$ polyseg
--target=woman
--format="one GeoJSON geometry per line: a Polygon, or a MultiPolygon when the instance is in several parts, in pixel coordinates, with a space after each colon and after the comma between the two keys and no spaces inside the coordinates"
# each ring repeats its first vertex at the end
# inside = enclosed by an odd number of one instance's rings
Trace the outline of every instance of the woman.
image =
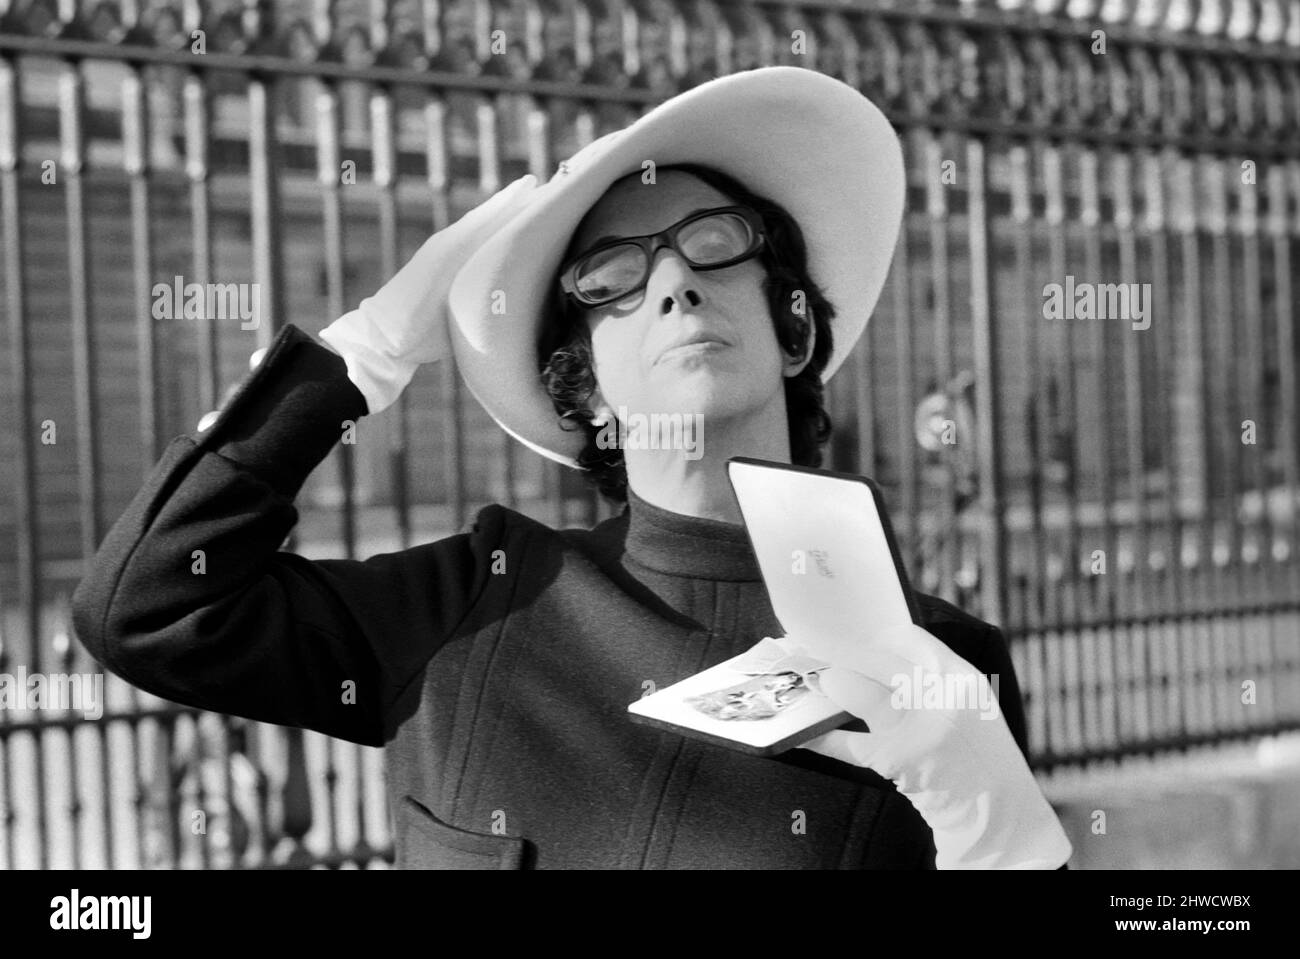
{"type": "Polygon", "coordinates": [[[767,67],[702,84],[579,152],[542,188],[527,176],[431,238],[387,285],[320,333],[328,348],[288,325],[211,428],[174,440],[141,493],[110,533],[73,603],[78,635],[96,658],[142,688],[187,704],[385,747],[398,866],[448,868],[708,868],[1061,867],[1071,848],[1026,766],[1023,718],[1006,645],[996,629],[933,597],[920,597],[926,625],[864,642],[861,656],[820,673],[821,690],[868,723],[871,733],[838,730],[775,759],[760,759],[631,724],[626,704],[780,634],[724,474],[731,455],[816,465],[827,431],[821,387],[856,341],[879,294],[897,235],[903,196],[901,152],[886,119],[855,90],[813,71],[767,67]],[[470,388],[503,428],[538,452],[582,469],[626,510],[591,531],[554,530],[498,505],[483,508],[469,532],[363,561],[311,561],[277,550],[297,518],[291,499],[338,439],[341,424],[390,405],[419,366],[453,351],[470,388]],[[999,676],[1005,712],[990,723],[969,710],[892,710],[889,677],[917,668],[932,674],[983,672],[999,676]],[[707,429],[702,448],[607,448],[602,427],[650,412],[698,416],[707,429]],[[196,549],[204,549],[206,572],[191,573],[196,549]]]}

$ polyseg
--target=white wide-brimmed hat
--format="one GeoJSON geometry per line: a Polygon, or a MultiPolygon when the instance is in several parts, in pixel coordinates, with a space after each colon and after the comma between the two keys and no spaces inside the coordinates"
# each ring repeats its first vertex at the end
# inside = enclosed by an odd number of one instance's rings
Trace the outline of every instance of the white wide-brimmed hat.
{"type": "Polygon", "coordinates": [[[564,429],[539,376],[537,349],[539,326],[556,285],[562,257],[580,221],[615,181],[653,161],[658,168],[680,163],[705,164],[731,176],[752,191],[781,205],[799,224],[807,246],[808,273],[837,311],[832,323],[833,352],[821,377],[825,382],[838,369],[865,328],[883,286],[899,232],[906,190],[902,153],[896,132],[881,111],[855,88],[815,70],[780,65],[744,71],[705,82],[661,104],[625,128],[596,139],[561,164],[549,181],[539,186],[525,208],[477,250],[457,274],[449,292],[450,332],[457,363],[473,395],[507,432],[542,455],[573,467],[586,441],[584,432],[564,429]]]}

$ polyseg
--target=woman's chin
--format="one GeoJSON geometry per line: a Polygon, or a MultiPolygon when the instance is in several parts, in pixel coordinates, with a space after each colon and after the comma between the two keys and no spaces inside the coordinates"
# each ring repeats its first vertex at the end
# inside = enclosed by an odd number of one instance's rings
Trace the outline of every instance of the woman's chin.
{"type": "Polygon", "coordinates": [[[753,400],[756,378],[753,369],[734,368],[729,364],[721,362],[709,362],[701,355],[658,369],[653,391],[666,402],[668,408],[694,412],[705,412],[717,405],[733,410],[753,400]]]}
{"type": "Polygon", "coordinates": [[[662,394],[655,405],[646,408],[655,412],[675,413],[702,418],[706,422],[712,421],[720,423],[755,412],[764,404],[748,390],[719,388],[719,384],[690,384],[682,383],[681,388],[662,394]]]}

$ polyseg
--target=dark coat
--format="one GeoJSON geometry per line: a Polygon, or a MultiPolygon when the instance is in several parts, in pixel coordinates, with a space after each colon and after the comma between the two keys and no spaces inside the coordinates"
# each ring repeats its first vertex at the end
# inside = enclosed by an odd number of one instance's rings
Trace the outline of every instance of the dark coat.
{"type": "MultiPolygon", "coordinates": [[[[99,662],[142,689],[184,704],[272,723],[304,727],[357,743],[385,747],[398,865],[419,867],[822,868],[933,867],[933,836],[911,805],[877,774],[798,749],[774,759],[757,758],[635,725],[626,716],[628,702],[739,653],[765,635],[781,636],[742,527],[673,514],[633,499],[629,510],[591,530],[554,530],[500,505],[484,508],[468,532],[363,561],[313,561],[279,550],[298,517],[292,502],[308,474],[332,449],[346,420],[359,420],[367,410],[338,356],[288,325],[209,431],[177,437],[104,542],[73,600],[76,636],[99,662]],[[206,572],[192,572],[200,549],[206,572]]],[[[921,596],[925,626],[963,658],[999,678],[1002,710],[1022,751],[1026,746],[1023,710],[1006,642],[997,629],[934,597],[921,596]]]]}

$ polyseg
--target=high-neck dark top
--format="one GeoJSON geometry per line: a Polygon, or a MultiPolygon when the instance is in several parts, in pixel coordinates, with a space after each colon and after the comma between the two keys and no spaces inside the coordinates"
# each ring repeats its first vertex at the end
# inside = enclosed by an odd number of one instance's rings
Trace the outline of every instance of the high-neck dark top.
{"type": "MultiPolygon", "coordinates": [[[[151,693],[196,706],[384,747],[398,865],[455,868],[913,868],[933,865],[932,835],[913,807],[877,774],[798,749],[762,759],[632,723],[626,706],[643,695],[741,653],[765,636],[781,636],[743,526],[673,513],[632,495],[624,512],[590,530],[555,530],[500,505],[485,507],[468,531],[365,561],[307,559],[278,549],[298,518],[291,500],[341,435],[340,423],[365,416],[365,402],[335,354],[288,325],[209,431],[178,437],[105,540],[73,600],[76,635],[100,662],[151,693]],[[206,570],[195,576],[193,550],[202,548],[206,570]]],[[[933,597],[921,596],[925,626],[964,658],[999,678],[1003,713],[1024,750],[1024,715],[1005,642],[996,629],[933,597]]]]}
{"type": "Polygon", "coordinates": [[[695,517],[673,512],[651,504],[629,489],[627,508],[610,531],[613,535],[625,534],[624,545],[628,560],[640,569],[672,575],[701,577],[717,581],[758,581],[762,578],[744,526],[716,520],[695,517]]]}

